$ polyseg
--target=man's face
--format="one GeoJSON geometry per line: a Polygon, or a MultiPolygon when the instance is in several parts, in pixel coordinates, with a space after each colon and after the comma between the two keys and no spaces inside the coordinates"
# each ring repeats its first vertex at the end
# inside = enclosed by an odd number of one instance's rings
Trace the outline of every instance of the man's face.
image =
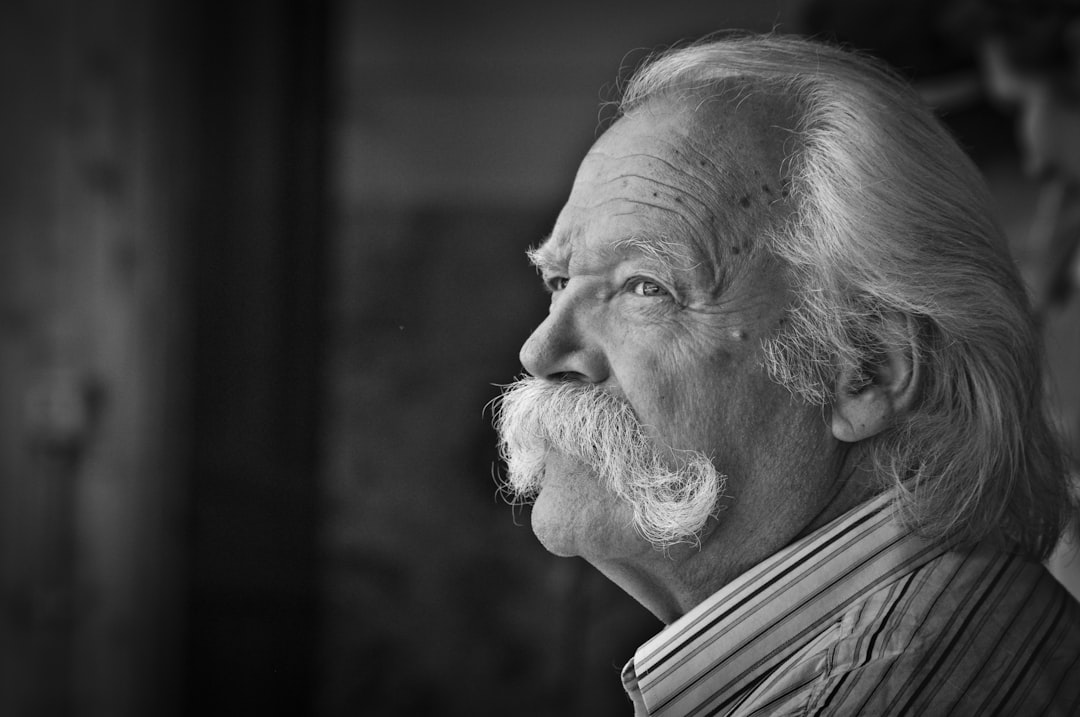
{"type": "MultiPolygon", "coordinates": [[[[818,482],[831,459],[829,430],[819,410],[799,403],[767,376],[762,366],[761,340],[779,328],[790,300],[783,276],[766,251],[764,233],[789,213],[783,166],[780,102],[750,96],[733,109],[732,105],[652,105],[620,120],[600,138],[584,160],[550,237],[534,256],[552,296],[549,314],[523,346],[520,359],[528,372],[537,378],[593,383],[627,401],[653,441],[670,449],[703,451],[728,480],[718,524],[731,532],[734,541],[757,520],[797,522],[829,491],[818,482]]],[[[548,458],[531,520],[538,537],[552,553],[598,559],[621,559],[656,551],[633,532],[629,507],[597,483],[594,472],[572,459],[552,452],[548,458]]]]}

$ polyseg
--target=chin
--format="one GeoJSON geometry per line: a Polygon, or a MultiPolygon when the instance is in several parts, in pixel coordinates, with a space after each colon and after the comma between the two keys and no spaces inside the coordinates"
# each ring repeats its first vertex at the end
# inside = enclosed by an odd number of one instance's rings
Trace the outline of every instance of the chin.
{"type": "Polygon", "coordinates": [[[542,488],[532,508],[531,523],[533,531],[540,543],[552,554],[562,557],[580,557],[593,564],[654,552],[654,548],[637,533],[632,524],[632,512],[629,507],[602,489],[593,480],[583,484],[577,483],[576,490],[566,491],[557,482],[542,488]],[[582,484],[590,487],[581,490],[582,484]]]}
{"type": "Polygon", "coordinates": [[[573,517],[565,510],[560,508],[555,501],[545,500],[545,491],[541,490],[531,510],[531,526],[536,537],[546,550],[560,557],[575,557],[581,554],[578,548],[578,542],[572,525],[573,517]]]}

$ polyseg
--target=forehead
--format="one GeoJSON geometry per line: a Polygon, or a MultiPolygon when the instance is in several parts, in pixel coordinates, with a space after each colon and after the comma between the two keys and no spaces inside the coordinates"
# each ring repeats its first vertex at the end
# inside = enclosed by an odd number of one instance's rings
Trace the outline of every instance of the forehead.
{"type": "Polygon", "coordinates": [[[735,97],[723,96],[654,100],[620,119],[597,141],[582,162],[569,197],[545,251],[552,252],[623,249],[647,250],[650,244],[669,259],[685,258],[686,263],[712,265],[761,250],[760,237],[769,225],[782,220],[788,214],[787,179],[784,175],[790,113],[781,101],[769,95],[749,93],[735,97]]]}

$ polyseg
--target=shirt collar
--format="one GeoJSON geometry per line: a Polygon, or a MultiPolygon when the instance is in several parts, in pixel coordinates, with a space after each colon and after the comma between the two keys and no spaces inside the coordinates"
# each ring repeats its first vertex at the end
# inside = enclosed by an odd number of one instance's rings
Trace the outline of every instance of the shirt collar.
{"type": "Polygon", "coordinates": [[[641,714],[682,715],[707,702],[711,713],[725,714],[738,697],[799,648],[847,606],[871,590],[915,569],[949,549],[947,543],[932,544],[903,528],[895,518],[891,491],[871,500],[781,550],[728,584],[641,646],[624,670],[624,684],[638,686],[640,696],[627,687],[641,714]]]}

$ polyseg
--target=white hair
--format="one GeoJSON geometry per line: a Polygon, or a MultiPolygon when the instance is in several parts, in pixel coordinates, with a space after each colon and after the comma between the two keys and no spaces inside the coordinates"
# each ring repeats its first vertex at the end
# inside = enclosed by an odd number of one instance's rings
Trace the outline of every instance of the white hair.
{"type": "Polygon", "coordinates": [[[713,35],[650,59],[630,80],[619,105],[619,117],[659,98],[760,91],[789,98],[797,114],[786,168],[794,210],[783,226],[768,232],[767,245],[786,268],[795,297],[784,328],[765,342],[766,363],[773,377],[810,403],[828,405],[841,371],[864,371],[878,362],[885,347],[906,351],[919,367],[921,387],[916,407],[868,444],[868,458],[884,486],[895,485],[902,514],[912,527],[929,536],[970,541],[997,537],[1035,556],[1045,557],[1059,536],[1072,506],[1061,450],[1044,412],[1041,338],[980,173],[947,130],[904,81],[877,60],[819,42],[775,35],[713,35]]]}
{"type": "Polygon", "coordinates": [[[716,513],[726,478],[718,473],[710,457],[698,451],[673,451],[648,436],[628,403],[596,385],[573,381],[555,382],[527,376],[506,387],[494,404],[494,423],[499,435],[499,452],[507,467],[503,491],[522,500],[529,498],[540,490],[549,450],[577,460],[592,470],[601,485],[623,501],[632,510],[632,525],[640,535],[661,550],[682,542],[696,545],[710,517],[716,513]]]}

